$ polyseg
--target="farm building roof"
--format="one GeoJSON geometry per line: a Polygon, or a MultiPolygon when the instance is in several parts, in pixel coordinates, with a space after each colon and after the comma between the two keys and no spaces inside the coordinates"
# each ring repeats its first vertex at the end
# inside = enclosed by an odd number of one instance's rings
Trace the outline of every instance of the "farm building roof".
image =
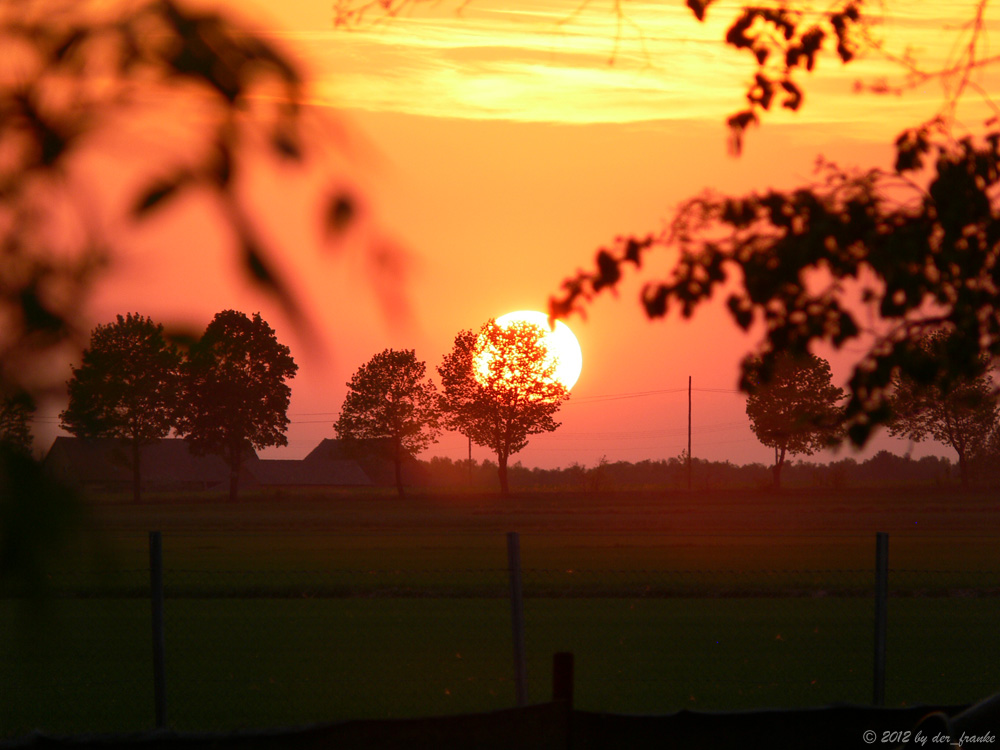
{"type": "MultiPolygon", "coordinates": [[[[61,436],[56,439],[44,460],[45,467],[57,478],[75,484],[109,486],[124,485],[132,481],[132,454],[129,442],[113,438],[85,439],[61,436]]],[[[167,438],[142,446],[140,455],[142,483],[148,487],[210,487],[227,483],[231,472],[228,465],[220,455],[196,455],[188,442],[179,438],[167,438]]],[[[259,459],[254,451],[248,450],[243,460],[241,483],[252,486],[370,486],[372,481],[355,459],[318,456],[310,460],[283,460],[259,459]]]]}
{"type": "MultiPolygon", "coordinates": [[[[56,439],[45,458],[43,464],[59,478],[77,483],[115,483],[132,481],[131,448],[127,442],[113,438],[84,439],[60,436],[56,439]]],[[[216,455],[197,455],[191,451],[188,443],[181,439],[164,439],[141,447],[140,458],[143,482],[154,484],[161,483],[193,483],[205,485],[228,481],[230,470],[221,457],[216,455]]]]}

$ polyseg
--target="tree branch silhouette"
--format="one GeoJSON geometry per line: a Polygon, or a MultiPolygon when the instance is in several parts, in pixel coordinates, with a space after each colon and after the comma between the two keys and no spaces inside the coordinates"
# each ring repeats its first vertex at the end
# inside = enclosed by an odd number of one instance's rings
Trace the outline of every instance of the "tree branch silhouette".
{"type": "MultiPolygon", "coordinates": [[[[41,377],[36,362],[56,347],[81,344],[85,333],[76,327],[93,281],[113,258],[124,227],[149,220],[185,195],[197,195],[232,237],[237,261],[246,279],[278,304],[304,337],[314,337],[306,309],[291,282],[281,250],[264,241],[242,184],[250,160],[262,156],[302,169],[327,157],[327,147],[342,148],[325,117],[303,106],[308,82],[298,62],[273,42],[247,30],[226,15],[189,7],[177,0],[133,0],[109,10],[99,3],[34,0],[2,3],[0,10],[0,45],[5,50],[0,77],[0,312],[9,323],[0,337],[0,383],[11,390],[39,391],[41,377]],[[176,117],[170,108],[181,102],[194,103],[201,120],[182,158],[146,143],[141,154],[122,124],[172,122],[176,117]],[[118,198],[105,191],[90,159],[96,155],[140,172],[141,182],[122,212],[118,198]]],[[[335,242],[360,220],[357,195],[338,186],[328,190],[318,220],[325,224],[328,241],[335,242]]],[[[343,175],[327,175],[333,184],[343,175]]]]}

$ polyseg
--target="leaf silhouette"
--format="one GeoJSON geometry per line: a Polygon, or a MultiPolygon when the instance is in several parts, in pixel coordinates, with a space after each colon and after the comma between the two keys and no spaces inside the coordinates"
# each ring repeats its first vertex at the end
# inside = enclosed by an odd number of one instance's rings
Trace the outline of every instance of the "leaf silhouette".
{"type": "Polygon", "coordinates": [[[164,202],[175,196],[182,188],[189,184],[192,178],[189,172],[180,172],[173,177],[154,181],[139,197],[132,208],[132,215],[136,218],[142,218],[158,207],[164,202]]]}
{"type": "Polygon", "coordinates": [[[332,196],[328,204],[325,225],[327,237],[340,234],[345,231],[355,218],[356,210],[352,199],[347,193],[339,193],[332,196]]]}

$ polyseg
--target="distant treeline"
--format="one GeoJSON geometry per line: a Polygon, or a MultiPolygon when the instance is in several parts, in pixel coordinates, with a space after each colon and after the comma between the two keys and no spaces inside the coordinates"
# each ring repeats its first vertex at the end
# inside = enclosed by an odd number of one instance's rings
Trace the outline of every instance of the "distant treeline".
{"type": "MultiPolygon", "coordinates": [[[[917,459],[882,451],[861,462],[850,457],[824,464],[801,462],[791,463],[785,466],[782,484],[787,487],[839,488],[902,485],[941,485],[958,482],[958,468],[950,461],[942,457],[929,456],[917,459]]],[[[663,460],[624,461],[610,462],[603,459],[594,466],[587,467],[577,463],[558,469],[526,468],[519,461],[508,468],[512,489],[579,489],[594,490],[648,488],[683,489],[688,486],[686,459],[682,456],[663,460]]],[[[772,486],[771,467],[760,463],[737,465],[728,461],[709,461],[695,458],[692,463],[692,488],[697,489],[764,489],[772,486]]],[[[497,465],[492,461],[472,462],[447,458],[436,457],[419,462],[423,483],[436,487],[472,487],[492,488],[496,485],[497,465]]]]}

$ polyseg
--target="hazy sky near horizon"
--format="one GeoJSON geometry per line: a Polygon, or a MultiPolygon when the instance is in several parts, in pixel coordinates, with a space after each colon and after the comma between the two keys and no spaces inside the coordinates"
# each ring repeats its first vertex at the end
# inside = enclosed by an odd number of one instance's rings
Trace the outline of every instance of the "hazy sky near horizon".
{"type": "MultiPolygon", "coordinates": [[[[596,250],[619,234],[656,232],[678,202],[707,188],[731,192],[791,186],[810,180],[818,156],[861,167],[891,166],[891,142],[902,129],[934,115],[946,95],[937,80],[896,97],[854,93],[854,81],[902,80],[899,67],[873,54],[844,68],[833,56],[822,57],[815,75],[803,77],[807,100],[799,113],[775,112],[749,134],[745,152],[739,159],[727,155],[725,118],[740,107],[751,65],[721,40],[738,4],[724,1],[710,7],[708,24],[697,23],[682,2],[628,2],[620,29],[608,1],[579,6],[578,0],[472,0],[458,15],[455,2],[434,3],[412,14],[350,30],[333,28],[329,3],[307,0],[231,2],[221,6],[302,60],[311,80],[307,103],[337,126],[320,132],[332,161],[303,177],[282,170],[263,170],[250,178],[265,234],[281,249],[283,261],[320,333],[321,346],[299,336],[277,308],[235,279],[233,259],[214,248],[226,242],[203,207],[188,199],[139,233],[99,288],[90,312],[96,325],[131,310],[201,328],[220,309],[261,310],[301,365],[293,388],[288,448],[266,451],[265,456],[299,458],[332,432],[352,372],[382,348],[414,348],[432,375],[458,332],[515,309],[544,309],[548,298],[578,267],[590,267],[596,250]],[[385,316],[362,260],[352,253],[318,251],[315,190],[333,179],[360,192],[365,220],[355,242],[369,241],[372,233],[402,249],[410,311],[405,322],[385,316]]],[[[583,374],[560,415],[561,429],[535,438],[514,460],[545,467],[677,456],[687,444],[687,376],[694,380],[693,455],[714,460],[769,462],[772,454],[749,431],[743,396],[735,392],[738,362],[755,340],[738,332],[719,305],[708,305],[691,320],[646,321],[637,300],[641,283],[669,266],[670,258],[654,256],[646,270],[591,306],[586,319],[569,319],[584,351],[583,374]]],[[[910,49],[928,68],[955,58],[973,2],[888,3],[874,33],[898,54],[910,49]]],[[[452,434],[424,454],[465,457],[465,440],[452,434]]],[[[824,352],[841,384],[856,352],[824,352]]],[[[958,116],[976,129],[985,110],[970,104],[958,116]]],[[[884,447],[903,452],[908,444],[882,437],[864,455],[884,447]]],[[[995,70],[974,79],[986,91],[995,90],[995,70]]],[[[951,454],[938,446],[918,446],[914,452],[951,454]]],[[[489,458],[488,450],[475,447],[476,459],[489,458]]]]}

